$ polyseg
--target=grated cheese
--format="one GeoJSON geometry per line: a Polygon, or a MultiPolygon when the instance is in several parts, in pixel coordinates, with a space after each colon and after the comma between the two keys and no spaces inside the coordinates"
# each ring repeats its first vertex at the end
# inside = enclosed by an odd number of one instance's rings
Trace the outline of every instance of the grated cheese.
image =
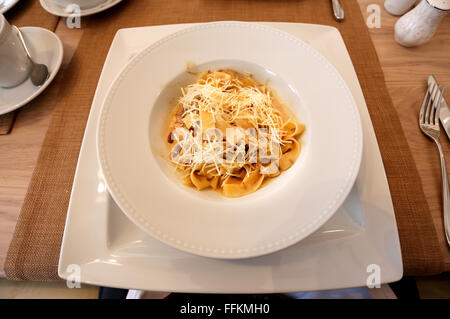
{"type": "Polygon", "coordinates": [[[217,129],[217,121],[225,121],[227,128],[239,127],[238,123],[243,123],[247,126],[255,129],[258,135],[279,145],[284,145],[282,137],[284,133],[281,129],[283,121],[278,110],[274,107],[269,90],[259,88],[255,85],[245,85],[238,78],[233,78],[226,73],[217,72],[210,74],[203,74],[198,82],[181,89],[181,96],[178,101],[182,108],[182,115],[183,122],[188,129],[193,128],[197,136],[186,130],[181,137],[174,137],[179,146],[179,152],[171,160],[176,164],[187,170],[191,170],[199,166],[209,174],[216,176],[229,177],[244,168],[248,175],[251,171],[253,154],[247,153],[239,161],[236,154],[232,161],[227,161],[227,148],[233,147],[237,149],[237,145],[228,145],[223,131],[223,138],[202,138],[198,132],[204,133],[208,129],[217,129]]]}

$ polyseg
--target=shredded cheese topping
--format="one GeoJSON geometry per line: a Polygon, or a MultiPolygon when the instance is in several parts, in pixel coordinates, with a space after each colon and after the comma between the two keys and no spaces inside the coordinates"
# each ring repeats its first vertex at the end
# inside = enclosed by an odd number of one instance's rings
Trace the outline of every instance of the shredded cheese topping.
{"type": "Polygon", "coordinates": [[[181,93],[173,120],[169,127],[170,133],[169,141],[176,144],[171,149],[171,160],[177,168],[190,174],[201,171],[206,178],[220,177],[221,186],[229,177],[248,176],[265,165],[264,159],[272,159],[281,155],[283,147],[292,142],[288,140],[289,135],[295,134],[287,128],[286,122],[294,123],[289,120],[284,120],[279,109],[275,107],[271,91],[253,79],[251,75],[243,75],[232,70],[221,70],[213,72],[209,71],[201,74],[197,82],[181,89],[181,93]]]}

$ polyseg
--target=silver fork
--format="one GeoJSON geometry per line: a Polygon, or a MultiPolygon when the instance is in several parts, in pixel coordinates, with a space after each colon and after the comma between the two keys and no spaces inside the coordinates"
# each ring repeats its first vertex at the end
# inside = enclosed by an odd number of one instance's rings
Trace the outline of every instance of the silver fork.
{"type": "Polygon", "coordinates": [[[427,89],[421,108],[419,118],[419,125],[422,132],[436,143],[439,151],[442,175],[443,193],[442,193],[444,225],[447,243],[450,247],[450,236],[449,197],[450,197],[448,184],[448,180],[445,160],[442,147],[439,140],[440,132],[439,120],[440,108],[445,88],[440,89],[438,85],[434,84],[431,89],[427,89]]]}

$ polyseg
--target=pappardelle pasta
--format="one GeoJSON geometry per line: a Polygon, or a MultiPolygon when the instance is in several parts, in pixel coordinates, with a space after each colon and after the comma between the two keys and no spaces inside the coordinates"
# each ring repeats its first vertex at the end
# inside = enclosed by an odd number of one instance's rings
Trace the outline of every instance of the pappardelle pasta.
{"type": "Polygon", "coordinates": [[[279,176],[281,172],[290,168],[296,162],[301,150],[300,138],[306,127],[297,121],[292,112],[279,102],[274,92],[254,79],[251,74],[243,74],[230,69],[202,72],[196,82],[181,89],[181,95],[170,117],[168,128],[168,144],[170,160],[183,175],[183,181],[186,185],[202,190],[210,187],[227,197],[240,197],[257,191],[266,180],[279,176]]]}

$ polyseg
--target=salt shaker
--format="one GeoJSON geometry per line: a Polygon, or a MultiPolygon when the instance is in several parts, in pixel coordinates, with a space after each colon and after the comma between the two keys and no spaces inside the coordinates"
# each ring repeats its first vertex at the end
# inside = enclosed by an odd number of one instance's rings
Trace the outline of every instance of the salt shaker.
{"type": "Polygon", "coordinates": [[[384,4],[386,11],[392,15],[396,15],[397,16],[402,15],[412,8],[413,5],[419,1],[416,0],[386,0],[384,4]]]}
{"type": "Polygon", "coordinates": [[[395,25],[395,40],[400,44],[406,47],[411,47],[423,44],[429,41],[435,33],[438,26],[441,21],[446,15],[450,9],[450,0],[422,0],[415,8],[400,18],[395,25]]]}

